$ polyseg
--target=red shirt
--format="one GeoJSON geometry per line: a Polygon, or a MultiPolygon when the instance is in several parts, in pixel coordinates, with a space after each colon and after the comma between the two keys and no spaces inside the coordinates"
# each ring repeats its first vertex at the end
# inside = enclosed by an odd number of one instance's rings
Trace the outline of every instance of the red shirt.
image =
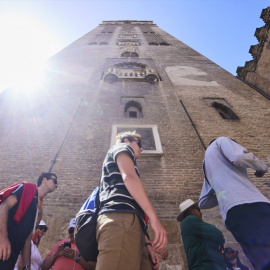
{"type": "MultiPolygon", "coordinates": [[[[85,270],[85,268],[74,260],[64,256],[59,256],[55,261],[51,269],[54,270],[85,270]]],[[[70,242],[70,239],[65,239],[67,240],[63,240],[57,243],[55,246],[47,256],[46,258],[50,256],[57,250],[58,246],[65,242],[70,242]]],[[[79,253],[75,243],[71,243],[71,249],[77,250],[76,251],[78,255],[79,253]]]]}

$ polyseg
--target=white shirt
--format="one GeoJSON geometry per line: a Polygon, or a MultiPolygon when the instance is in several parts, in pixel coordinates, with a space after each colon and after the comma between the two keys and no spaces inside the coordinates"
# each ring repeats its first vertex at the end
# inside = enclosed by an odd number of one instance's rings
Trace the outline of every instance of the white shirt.
{"type": "Polygon", "coordinates": [[[251,168],[254,170],[262,172],[267,172],[268,168],[266,164],[251,153],[249,153],[247,149],[237,143],[226,137],[218,137],[207,149],[205,155],[205,174],[210,184],[204,179],[203,185],[200,197],[199,206],[202,209],[206,209],[211,208],[219,204],[221,216],[225,222],[228,210],[234,206],[248,203],[261,202],[270,203],[270,201],[257,189],[248,176],[247,172],[247,168],[251,168]]]}
{"type": "MultiPolygon", "coordinates": [[[[37,246],[32,242],[34,241],[31,241],[31,270],[39,270],[41,265],[43,261],[40,253],[37,246]]],[[[14,269],[14,270],[18,270],[17,266],[17,262],[14,269]]]]}

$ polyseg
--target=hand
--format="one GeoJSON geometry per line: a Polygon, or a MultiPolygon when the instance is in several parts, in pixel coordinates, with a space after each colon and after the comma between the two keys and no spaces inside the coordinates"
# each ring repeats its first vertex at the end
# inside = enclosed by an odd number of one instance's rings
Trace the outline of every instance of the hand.
{"type": "Polygon", "coordinates": [[[150,217],[149,221],[152,228],[155,234],[154,241],[153,239],[152,245],[153,243],[153,248],[159,251],[165,248],[167,244],[167,234],[165,230],[156,216],[153,220],[150,217]]]}
{"type": "Polygon", "coordinates": [[[160,261],[158,255],[151,245],[147,245],[147,247],[146,245],[148,253],[149,261],[150,259],[152,269],[154,269],[154,270],[159,268],[160,261]]]}
{"type": "Polygon", "coordinates": [[[223,254],[224,254],[224,245],[220,245],[219,248],[220,253],[223,254]]]}
{"type": "Polygon", "coordinates": [[[57,257],[63,256],[64,247],[64,243],[60,244],[62,245],[59,245],[57,249],[54,254],[55,254],[56,258],[57,257]]]}
{"type": "Polygon", "coordinates": [[[4,261],[9,259],[11,252],[11,246],[9,241],[7,237],[5,237],[1,236],[0,241],[0,260],[3,260],[4,261]]]}
{"type": "Polygon", "coordinates": [[[75,260],[77,256],[76,255],[77,252],[75,252],[77,251],[68,247],[65,247],[63,253],[64,256],[69,258],[75,260]]]}
{"type": "Polygon", "coordinates": [[[165,248],[158,251],[158,252],[162,259],[162,260],[166,260],[168,257],[168,252],[167,248],[165,248]]]}
{"type": "Polygon", "coordinates": [[[261,171],[257,171],[253,174],[257,177],[261,177],[266,173],[262,171],[261,171]]]}

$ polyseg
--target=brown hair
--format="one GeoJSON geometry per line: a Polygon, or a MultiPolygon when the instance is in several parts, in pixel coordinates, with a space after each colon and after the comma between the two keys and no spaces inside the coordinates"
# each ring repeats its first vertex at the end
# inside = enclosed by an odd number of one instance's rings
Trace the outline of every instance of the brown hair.
{"type": "Polygon", "coordinates": [[[125,139],[128,139],[130,141],[134,140],[135,138],[141,140],[141,135],[137,133],[135,132],[137,131],[125,131],[127,132],[122,132],[118,134],[117,133],[116,140],[116,144],[123,143],[125,139]]]}

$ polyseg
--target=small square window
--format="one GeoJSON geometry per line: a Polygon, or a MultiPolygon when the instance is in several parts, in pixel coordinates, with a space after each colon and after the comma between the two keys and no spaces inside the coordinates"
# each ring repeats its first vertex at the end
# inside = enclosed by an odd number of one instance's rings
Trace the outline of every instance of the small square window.
{"type": "Polygon", "coordinates": [[[158,131],[156,125],[130,125],[118,124],[114,124],[112,127],[111,140],[111,148],[115,143],[115,139],[116,135],[120,132],[127,131],[135,131],[141,135],[142,136],[142,140],[143,150],[141,155],[144,156],[159,156],[163,154],[162,146],[161,143],[158,131]]]}
{"type": "Polygon", "coordinates": [[[137,118],[137,112],[135,111],[129,111],[129,117],[132,118],[137,118]]]}

